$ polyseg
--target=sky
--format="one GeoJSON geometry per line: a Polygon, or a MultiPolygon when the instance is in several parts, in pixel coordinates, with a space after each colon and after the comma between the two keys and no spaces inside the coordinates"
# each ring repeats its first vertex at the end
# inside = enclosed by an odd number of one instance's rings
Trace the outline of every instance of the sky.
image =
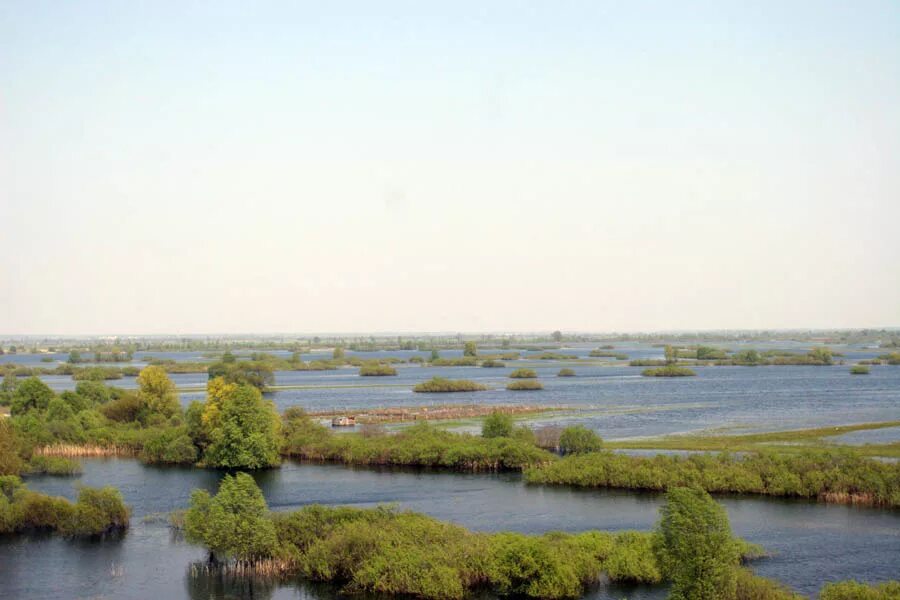
{"type": "Polygon", "coordinates": [[[0,334],[498,331],[630,331],[741,328],[869,327],[900,324],[900,1],[776,1],[332,2],[59,2],[0,0],[0,334]]]}

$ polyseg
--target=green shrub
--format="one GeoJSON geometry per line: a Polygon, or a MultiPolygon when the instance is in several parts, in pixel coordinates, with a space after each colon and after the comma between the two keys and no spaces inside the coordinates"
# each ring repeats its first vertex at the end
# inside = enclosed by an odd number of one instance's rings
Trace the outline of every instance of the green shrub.
{"type": "Polygon", "coordinates": [[[576,425],[565,428],[560,435],[559,442],[560,451],[564,454],[571,454],[593,452],[600,450],[602,447],[602,439],[593,431],[582,425],[576,425]]]}
{"type": "Polygon", "coordinates": [[[513,434],[513,420],[511,415],[505,414],[498,411],[493,411],[489,416],[484,419],[482,426],[482,437],[486,438],[509,437],[513,434]]]}
{"type": "Polygon", "coordinates": [[[511,372],[509,376],[511,378],[537,378],[538,376],[535,370],[531,369],[523,368],[519,368],[511,372]]]}
{"type": "Polygon", "coordinates": [[[557,374],[558,377],[575,377],[576,375],[575,371],[573,369],[569,368],[562,368],[557,374]]]}
{"type": "Polygon", "coordinates": [[[194,464],[198,458],[197,448],[188,434],[187,429],[183,427],[159,430],[145,441],[140,456],[141,460],[147,463],[182,464],[194,464]]]}
{"type": "Polygon", "coordinates": [[[850,368],[850,373],[854,375],[866,375],[870,373],[870,368],[865,365],[855,365],[850,368]]]}
{"type": "Polygon", "coordinates": [[[125,530],[128,526],[130,511],[125,504],[119,491],[111,487],[105,487],[101,489],[93,488],[82,488],[69,519],[62,521],[59,529],[64,535],[81,536],[98,536],[118,530],[125,530]]]}

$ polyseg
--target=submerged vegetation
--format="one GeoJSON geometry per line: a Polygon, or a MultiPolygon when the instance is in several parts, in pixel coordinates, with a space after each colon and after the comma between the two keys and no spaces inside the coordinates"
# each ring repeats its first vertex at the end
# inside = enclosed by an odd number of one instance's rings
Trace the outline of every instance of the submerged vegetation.
{"type": "Polygon", "coordinates": [[[426,393],[467,392],[482,391],[487,390],[488,387],[470,380],[452,380],[440,377],[433,377],[432,379],[418,384],[413,388],[413,392],[426,393]]]}

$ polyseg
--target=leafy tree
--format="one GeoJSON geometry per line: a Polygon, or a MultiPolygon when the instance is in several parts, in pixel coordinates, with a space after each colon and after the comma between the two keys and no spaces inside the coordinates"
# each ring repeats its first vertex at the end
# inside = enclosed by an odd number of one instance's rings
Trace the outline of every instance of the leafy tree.
{"type": "Polygon", "coordinates": [[[81,381],[76,384],[75,393],[85,399],[91,404],[96,405],[101,405],[110,401],[111,397],[110,388],[101,382],[89,381],[81,381]]]}
{"type": "Polygon", "coordinates": [[[337,360],[343,360],[345,357],[345,349],[341,346],[334,347],[332,359],[337,360]]]}
{"type": "Polygon", "coordinates": [[[661,518],[657,527],[655,547],[660,564],[673,583],[669,598],[676,600],[729,600],[734,597],[736,584],[735,569],[739,559],[739,546],[733,538],[726,511],[701,489],[680,487],[669,490],[666,503],[660,510],[661,518]]]}
{"type": "Polygon", "coordinates": [[[498,411],[494,411],[484,420],[482,428],[482,436],[486,438],[507,437],[511,437],[513,433],[513,420],[511,416],[498,411]]]}
{"type": "Polygon", "coordinates": [[[71,364],[75,364],[83,362],[80,352],[76,350],[71,350],[68,356],[67,362],[71,364]]]}
{"type": "Polygon", "coordinates": [[[277,540],[275,527],[262,493],[251,476],[245,473],[238,473],[233,476],[227,475],[223,478],[217,494],[211,497],[207,490],[196,490],[192,493],[190,507],[185,516],[185,530],[187,541],[206,545],[213,554],[222,558],[249,561],[270,556],[275,550],[277,540]]]}
{"type": "Polygon", "coordinates": [[[140,398],[152,413],[159,413],[168,417],[179,411],[180,405],[175,385],[168,376],[163,368],[158,366],[148,366],[141,371],[136,380],[140,389],[140,398]]]}
{"type": "Polygon", "coordinates": [[[468,341],[464,343],[464,347],[463,356],[469,356],[473,357],[477,356],[477,344],[473,341],[468,341]]]}
{"type": "Polygon", "coordinates": [[[279,453],[281,441],[280,420],[273,404],[263,399],[259,390],[247,384],[238,385],[226,384],[222,391],[215,411],[204,415],[208,428],[209,445],[204,455],[204,461],[211,466],[254,469],[277,465],[279,461],[279,453]]]}
{"type": "Polygon", "coordinates": [[[558,343],[562,341],[563,337],[563,334],[558,330],[552,333],[551,336],[554,341],[558,343]]]}
{"type": "Polygon", "coordinates": [[[602,439],[593,431],[582,425],[576,425],[565,428],[560,436],[559,445],[561,451],[565,454],[585,453],[597,451],[602,448],[602,439]]]}
{"type": "Polygon", "coordinates": [[[440,357],[439,353],[437,349],[432,349],[431,352],[431,357],[430,359],[432,362],[439,359],[440,357]]]}
{"type": "Polygon", "coordinates": [[[30,410],[35,410],[44,411],[48,406],[50,401],[55,395],[51,388],[37,377],[32,376],[19,383],[12,397],[11,406],[11,413],[14,415],[24,414],[30,410]]]}
{"type": "Polygon", "coordinates": [[[221,362],[228,364],[236,362],[236,358],[234,354],[230,350],[226,350],[226,352],[222,355],[221,362]]]}
{"type": "Polygon", "coordinates": [[[820,362],[825,365],[829,365],[833,364],[833,352],[828,347],[815,347],[807,354],[812,360],[820,362]]]}
{"type": "Polygon", "coordinates": [[[751,365],[759,364],[762,360],[760,353],[754,349],[748,349],[740,352],[735,355],[736,362],[751,365]]]}

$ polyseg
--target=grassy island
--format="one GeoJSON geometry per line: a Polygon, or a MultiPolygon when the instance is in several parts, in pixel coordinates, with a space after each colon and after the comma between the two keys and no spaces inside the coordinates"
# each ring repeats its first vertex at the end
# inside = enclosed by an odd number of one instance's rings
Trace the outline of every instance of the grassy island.
{"type": "Polygon", "coordinates": [[[423,393],[435,393],[466,392],[483,391],[488,389],[488,387],[470,380],[452,380],[440,377],[434,377],[430,380],[417,384],[413,389],[414,392],[423,393]]]}
{"type": "Polygon", "coordinates": [[[524,379],[533,378],[537,378],[538,376],[535,370],[526,368],[520,368],[513,371],[509,374],[510,378],[524,379]]]}
{"type": "Polygon", "coordinates": [[[869,366],[865,365],[858,365],[851,366],[850,373],[853,375],[867,375],[871,372],[869,366]]]}
{"type": "Polygon", "coordinates": [[[641,374],[646,377],[673,377],[696,376],[696,372],[689,368],[671,365],[666,366],[644,369],[641,374]]]}
{"type": "Polygon", "coordinates": [[[359,376],[397,376],[397,370],[392,366],[384,364],[365,364],[360,367],[359,376]]]}
{"type": "Polygon", "coordinates": [[[507,532],[479,533],[417,513],[400,511],[384,506],[372,509],[311,505],[294,512],[272,513],[251,476],[241,473],[225,477],[215,497],[204,490],[196,490],[183,520],[187,541],[207,546],[215,563],[210,567],[227,573],[296,576],[343,585],[344,591],[407,596],[438,600],[459,600],[479,589],[503,595],[548,599],[576,598],[603,576],[612,581],[652,584],[667,581],[690,597],[698,585],[717,586],[733,591],[729,598],[789,599],[793,596],[775,584],[756,577],[739,567],[741,560],[760,556],[762,550],[732,536],[725,511],[701,491],[682,489],[671,491],[656,532],[619,532],[589,531],[575,534],[558,532],[534,535],[507,532]],[[766,584],[769,594],[761,595],[758,590],[766,584]],[[701,528],[685,525],[700,521],[701,528]]]}
{"type": "Polygon", "coordinates": [[[573,369],[569,368],[562,368],[557,374],[558,377],[575,377],[576,375],[575,371],[573,369]]]}
{"type": "Polygon", "coordinates": [[[523,379],[509,383],[506,387],[506,389],[512,391],[532,391],[543,390],[543,384],[539,381],[532,379],[523,379]]]}

